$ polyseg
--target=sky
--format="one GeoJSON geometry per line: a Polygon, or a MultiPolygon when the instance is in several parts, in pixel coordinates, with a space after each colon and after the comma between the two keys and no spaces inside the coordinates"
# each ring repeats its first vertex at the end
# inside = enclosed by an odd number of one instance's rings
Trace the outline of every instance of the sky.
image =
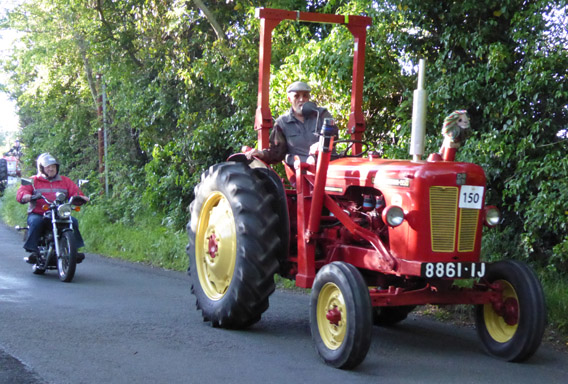
{"type": "MultiPolygon", "coordinates": [[[[0,92],[0,132],[16,132],[19,127],[19,121],[17,116],[15,103],[9,99],[7,93],[0,92]]],[[[0,30],[0,57],[3,61],[9,54],[15,37],[15,32],[4,30],[0,30]]],[[[20,0],[0,0],[0,16],[4,16],[5,10],[13,8],[16,5],[22,1],[20,0]]],[[[0,73],[0,83],[4,80],[6,74],[0,73]]]]}

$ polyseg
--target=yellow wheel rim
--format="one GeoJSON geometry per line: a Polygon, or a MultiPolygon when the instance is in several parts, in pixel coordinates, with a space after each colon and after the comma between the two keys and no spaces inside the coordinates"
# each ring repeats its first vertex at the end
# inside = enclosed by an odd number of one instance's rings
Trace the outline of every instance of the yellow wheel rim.
{"type": "Polygon", "coordinates": [[[317,305],[317,322],[320,335],[325,346],[331,350],[336,350],[341,346],[345,337],[347,326],[347,316],[344,298],[338,286],[332,283],[326,283],[322,288],[318,296],[317,305]]]}
{"type": "Polygon", "coordinates": [[[501,284],[504,289],[503,292],[503,303],[511,303],[513,306],[514,314],[510,315],[511,319],[512,325],[507,323],[505,318],[496,312],[492,304],[490,303],[484,305],[484,319],[487,330],[490,336],[497,342],[504,343],[512,339],[517,331],[520,315],[520,309],[518,306],[518,298],[515,290],[509,282],[502,280],[497,281],[501,284]]]}
{"type": "Polygon", "coordinates": [[[225,196],[219,192],[214,192],[206,200],[200,213],[198,225],[196,232],[196,267],[201,287],[206,295],[212,300],[220,300],[228,290],[234,273],[236,260],[236,232],[235,223],[231,207],[225,196]]]}

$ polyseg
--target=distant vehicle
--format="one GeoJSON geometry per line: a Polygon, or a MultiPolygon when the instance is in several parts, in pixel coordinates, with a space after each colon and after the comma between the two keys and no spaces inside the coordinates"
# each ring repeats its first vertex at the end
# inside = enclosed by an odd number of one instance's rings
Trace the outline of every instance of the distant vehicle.
{"type": "Polygon", "coordinates": [[[0,160],[0,192],[4,190],[12,178],[17,178],[21,176],[21,172],[20,163],[19,157],[15,156],[8,156],[5,154],[0,160]]]}
{"type": "Polygon", "coordinates": [[[17,178],[21,177],[20,159],[22,155],[21,147],[18,139],[15,144],[8,152],[3,153],[3,155],[0,159],[0,192],[3,192],[7,185],[17,182],[17,178]]]}

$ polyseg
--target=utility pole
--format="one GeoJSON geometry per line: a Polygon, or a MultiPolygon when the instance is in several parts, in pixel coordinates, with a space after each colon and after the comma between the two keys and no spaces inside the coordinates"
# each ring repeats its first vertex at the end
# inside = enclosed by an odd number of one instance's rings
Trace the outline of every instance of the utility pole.
{"type": "Polygon", "coordinates": [[[108,197],[109,193],[109,188],[108,183],[109,185],[108,170],[108,151],[107,128],[107,108],[106,85],[104,79],[102,82],[102,91],[103,113],[103,130],[104,152],[104,166],[105,184],[104,182],[105,188],[105,196],[108,197]]]}
{"type": "Polygon", "coordinates": [[[107,147],[106,126],[106,88],[101,74],[97,74],[96,78],[101,84],[102,91],[98,98],[98,118],[103,122],[103,127],[98,129],[98,148],[99,170],[99,174],[101,174],[100,183],[104,185],[105,195],[108,196],[108,170],[106,164],[108,153],[107,147]],[[104,172],[104,177],[102,176],[104,172]]]}

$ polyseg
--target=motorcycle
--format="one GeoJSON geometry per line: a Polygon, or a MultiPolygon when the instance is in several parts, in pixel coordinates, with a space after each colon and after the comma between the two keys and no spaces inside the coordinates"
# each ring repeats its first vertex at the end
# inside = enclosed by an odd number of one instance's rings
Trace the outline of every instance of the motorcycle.
{"type": "MultiPolygon", "coordinates": [[[[43,217],[51,222],[52,226],[42,232],[38,243],[39,255],[36,262],[32,267],[33,274],[43,275],[47,269],[58,269],[59,279],[63,282],[71,282],[74,277],[77,264],[83,261],[84,255],[77,252],[76,240],[71,217],[71,212],[80,210],[80,206],[87,202],[80,196],[73,196],[66,202],[66,194],[61,192],[57,192],[55,200],[51,201],[42,194],[35,191],[31,199],[37,200],[41,198],[45,200],[43,217]]],[[[31,179],[21,179],[23,185],[34,185],[31,179]]],[[[17,230],[27,230],[29,227],[16,227],[17,230]]]]}

